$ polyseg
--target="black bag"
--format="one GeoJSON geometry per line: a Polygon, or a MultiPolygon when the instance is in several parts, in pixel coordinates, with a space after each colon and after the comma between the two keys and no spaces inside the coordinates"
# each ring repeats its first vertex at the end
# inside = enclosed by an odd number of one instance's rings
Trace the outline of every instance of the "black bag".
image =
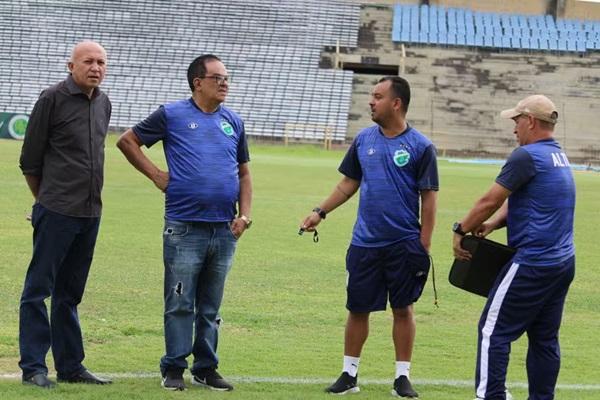
{"type": "Polygon", "coordinates": [[[452,285],[472,293],[487,297],[500,271],[513,257],[517,249],[483,238],[469,235],[463,237],[461,241],[461,246],[472,254],[471,260],[465,261],[455,259],[452,265],[449,275],[449,280],[452,285]]]}

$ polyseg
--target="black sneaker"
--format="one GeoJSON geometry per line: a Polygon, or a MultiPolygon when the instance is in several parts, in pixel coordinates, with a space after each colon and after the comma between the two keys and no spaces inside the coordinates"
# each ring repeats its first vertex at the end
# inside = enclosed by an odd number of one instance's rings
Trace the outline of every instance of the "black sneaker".
{"type": "Polygon", "coordinates": [[[356,393],[360,392],[360,388],[357,385],[357,376],[355,377],[350,376],[347,372],[343,372],[337,380],[337,381],[324,390],[328,393],[339,395],[343,395],[352,393],[356,393]]]}
{"type": "Polygon", "coordinates": [[[203,369],[192,375],[192,384],[208,388],[212,390],[221,391],[229,391],[233,390],[233,386],[224,379],[213,367],[209,369],[203,369]]]}
{"type": "Polygon", "coordinates": [[[414,391],[411,384],[409,380],[406,376],[402,375],[394,381],[394,388],[392,391],[392,395],[400,397],[414,398],[418,398],[418,393],[414,391]]]}
{"type": "Polygon", "coordinates": [[[167,371],[163,376],[161,384],[162,387],[167,390],[177,391],[181,391],[185,390],[185,385],[182,372],[176,371],[167,371]]]}

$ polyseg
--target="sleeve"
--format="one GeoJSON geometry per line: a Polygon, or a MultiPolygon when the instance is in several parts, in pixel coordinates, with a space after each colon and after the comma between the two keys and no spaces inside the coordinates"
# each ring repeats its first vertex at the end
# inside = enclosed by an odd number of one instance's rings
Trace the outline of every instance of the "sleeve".
{"type": "Polygon", "coordinates": [[[519,147],[512,152],[497,178],[496,177],[496,182],[510,191],[513,192],[517,190],[535,176],[536,172],[535,166],[531,155],[523,148],[519,147]]]}
{"type": "Polygon", "coordinates": [[[239,125],[241,129],[240,135],[237,148],[237,158],[238,164],[246,163],[250,161],[248,146],[243,122],[240,121],[239,125]]]}
{"type": "Polygon", "coordinates": [[[27,127],[20,157],[20,167],[24,175],[42,176],[44,157],[48,145],[53,103],[52,99],[48,96],[44,96],[44,92],[42,92],[31,113],[27,127]]]}
{"type": "Polygon", "coordinates": [[[419,190],[430,190],[439,191],[439,181],[437,165],[437,158],[435,146],[431,143],[425,150],[421,157],[418,168],[417,175],[417,182],[419,190]]]}
{"type": "Polygon", "coordinates": [[[363,180],[362,179],[362,171],[360,163],[358,156],[357,143],[357,138],[355,138],[352,144],[348,150],[338,169],[338,171],[349,178],[359,181],[363,180]]]}
{"type": "Polygon", "coordinates": [[[167,128],[166,113],[163,106],[161,106],[145,119],[133,127],[132,130],[144,145],[149,148],[157,142],[165,139],[167,132],[167,128]]]}

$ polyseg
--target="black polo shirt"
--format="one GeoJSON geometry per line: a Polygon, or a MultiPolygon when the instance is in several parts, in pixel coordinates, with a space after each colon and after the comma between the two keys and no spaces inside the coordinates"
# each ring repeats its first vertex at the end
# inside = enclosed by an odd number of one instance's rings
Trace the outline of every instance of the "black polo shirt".
{"type": "Polygon", "coordinates": [[[32,111],[27,128],[20,159],[20,167],[24,175],[40,176],[41,180],[37,202],[50,210],[64,215],[76,217],[100,217],[102,208],[101,193],[103,182],[104,149],[111,113],[111,103],[106,94],[96,87],[91,99],[81,91],[70,75],[66,79],[50,87],[42,92],[32,111]]]}

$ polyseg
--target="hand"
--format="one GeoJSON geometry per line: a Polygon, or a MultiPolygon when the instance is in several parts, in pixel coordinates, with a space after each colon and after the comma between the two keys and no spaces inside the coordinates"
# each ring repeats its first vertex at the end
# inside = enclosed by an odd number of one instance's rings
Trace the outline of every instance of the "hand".
{"type": "Polygon", "coordinates": [[[429,242],[422,237],[420,239],[422,245],[429,254],[430,251],[431,243],[430,239],[429,242]]]}
{"type": "Polygon", "coordinates": [[[300,229],[304,231],[311,232],[315,231],[317,225],[321,222],[321,218],[316,212],[312,212],[311,214],[307,216],[301,224],[300,229]]]}
{"type": "Polygon", "coordinates": [[[463,236],[457,233],[453,233],[453,251],[455,258],[461,260],[465,261],[466,260],[470,260],[472,256],[470,252],[469,251],[462,248],[461,243],[463,236]]]}
{"type": "Polygon", "coordinates": [[[481,237],[485,237],[491,233],[494,229],[494,228],[490,222],[483,222],[480,226],[473,230],[473,234],[476,236],[481,237]]]}
{"type": "Polygon", "coordinates": [[[152,180],[156,187],[160,189],[163,193],[165,192],[169,182],[169,173],[161,170],[158,170],[158,171],[154,176],[152,180]]]}
{"type": "Polygon", "coordinates": [[[242,236],[247,227],[246,223],[243,219],[239,218],[235,218],[231,223],[230,228],[234,236],[238,239],[242,236]]]}

